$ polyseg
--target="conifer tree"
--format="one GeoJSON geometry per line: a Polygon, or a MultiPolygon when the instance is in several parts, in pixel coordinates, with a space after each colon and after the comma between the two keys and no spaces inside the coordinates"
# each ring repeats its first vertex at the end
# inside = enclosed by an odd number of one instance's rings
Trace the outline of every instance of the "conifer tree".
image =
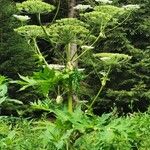
{"type": "Polygon", "coordinates": [[[16,20],[13,16],[17,11],[15,5],[15,3],[11,0],[3,1],[1,0],[0,3],[1,8],[0,11],[0,41],[1,39],[0,44],[0,74],[8,76],[10,78],[15,79],[18,77],[17,73],[26,74],[31,74],[32,71],[36,69],[36,65],[35,60],[37,60],[33,57],[34,53],[30,48],[25,39],[19,36],[14,32],[14,28],[18,27],[20,24],[20,22],[16,20]]]}

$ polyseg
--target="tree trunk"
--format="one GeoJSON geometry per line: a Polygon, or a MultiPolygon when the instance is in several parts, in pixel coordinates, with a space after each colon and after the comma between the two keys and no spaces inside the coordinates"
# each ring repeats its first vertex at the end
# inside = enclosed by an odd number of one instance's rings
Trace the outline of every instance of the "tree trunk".
{"type": "Polygon", "coordinates": [[[68,16],[69,18],[73,18],[76,17],[75,14],[75,10],[72,8],[75,7],[76,3],[76,0],[68,0],[68,9],[69,7],[68,16]]]}
{"type": "MultiPolygon", "coordinates": [[[[76,13],[74,8],[76,5],[76,0],[68,0],[68,9],[69,9],[68,13],[68,17],[71,18],[75,18],[76,17],[76,13]]],[[[71,43],[71,47],[70,54],[71,58],[74,56],[75,59],[77,56],[77,45],[75,43],[71,43]]],[[[76,60],[74,63],[74,60],[72,65],[75,67],[79,66],[78,65],[78,63],[76,60]]]]}
{"type": "MultiPolygon", "coordinates": [[[[74,8],[76,5],[76,0],[68,0],[68,18],[75,18],[76,16],[76,12],[74,8]]],[[[70,48],[70,57],[72,58],[74,57],[75,59],[77,56],[77,44],[73,43],[71,43],[70,48]]],[[[75,62],[74,59],[72,59],[72,61],[71,63],[75,69],[76,68],[78,67],[78,61],[76,60],[75,62]]],[[[77,95],[73,92],[72,94],[74,94],[72,96],[74,101],[78,101],[78,99],[77,95]]]]}

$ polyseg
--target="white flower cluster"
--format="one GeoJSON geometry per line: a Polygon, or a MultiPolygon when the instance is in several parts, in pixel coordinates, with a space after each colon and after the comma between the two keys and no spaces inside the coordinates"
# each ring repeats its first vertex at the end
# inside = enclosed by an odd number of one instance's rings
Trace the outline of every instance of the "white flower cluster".
{"type": "Polygon", "coordinates": [[[51,69],[61,70],[65,68],[65,66],[64,65],[54,64],[49,64],[48,68],[49,67],[51,69]]]}
{"type": "Polygon", "coordinates": [[[74,9],[79,10],[83,10],[81,11],[88,9],[92,9],[92,6],[90,5],[85,5],[79,4],[75,6],[74,9]]]}
{"type": "Polygon", "coordinates": [[[133,9],[139,9],[140,7],[140,6],[136,4],[137,5],[128,4],[130,5],[125,5],[121,7],[125,9],[130,9],[128,10],[133,9]]]}
{"type": "Polygon", "coordinates": [[[26,21],[30,19],[31,18],[26,15],[25,16],[19,15],[14,15],[16,14],[12,15],[17,19],[22,22],[26,21]]]}
{"type": "Polygon", "coordinates": [[[114,1],[108,0],[95,0],[96,2],[100,2],[105,4],[109,3],[107,4],[110,4],[114,1]]]}
{"type": "MultiPolygon", "coordinates": [[[[47,66],[51,69],[59,70],[63,70],[65,67],[65,65],[54,64],[50,64],[47,66]]],[[[84,68],[78,68],[78,71],[82,71],[81,72],[85,70],[84,68]]]]}

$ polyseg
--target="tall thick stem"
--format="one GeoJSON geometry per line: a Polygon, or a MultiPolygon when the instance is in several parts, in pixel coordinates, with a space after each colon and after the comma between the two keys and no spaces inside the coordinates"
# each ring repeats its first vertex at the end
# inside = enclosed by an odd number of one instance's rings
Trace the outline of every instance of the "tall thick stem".
{"type": "Polygon", "coordinates": [[[70,81],[69,85],[68,98],[68,112],[71,113],[73,112],[73,96],[72,98],[73,92],[72,87],[72,83],[70,81]]]}
{"type": "MultiPolygon", "coordinates": [[[[70,55],[71,48],[71,44],[69,43],[68,45],[67,43],[66,52],[67,63],[69,63],[71,59],[71,53],[70,55]]],[[[68,69],[69,69],[69,68],[68,67],[68,69]]]]}
{"type": "MultiPolygon", "coordinates": [[[[72,113],[73,111],[73,86],[72,88],[73,84],[72,86],[72,80],[69,79],[68,88],[68,112],[72,113]]],[[[67,63],[66,67],[68,71],[71,71],[72,70],[72,66],[70,60],[71,62],[71,54],[70,53],[71,49],[71,45],[70,42],[67,46],[66,53],[67,59],[67,63]]]]}

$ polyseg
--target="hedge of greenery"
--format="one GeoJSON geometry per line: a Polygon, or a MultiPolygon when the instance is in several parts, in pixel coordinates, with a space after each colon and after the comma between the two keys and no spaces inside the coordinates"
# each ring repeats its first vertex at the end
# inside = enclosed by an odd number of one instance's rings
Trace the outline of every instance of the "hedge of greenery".
{"type": "Polygon", "coordinates": [[[150,134],[150,123],[149,125],[150,116],[148,112],[143,114],[139,113],[130,115],[126,117],[118,117],[113,114],[105,114],[100,117],[95,116],[91,116],[84,114],[79,108],[71,115],[64,111],[55,110],[55,118],[44,119],[36,121],[34,120],[27,120],[18,118],[4,117],[0,117],[0,149],[5,150],[34,150],[32,149],[41,150],[102,150],[148,150],[150,146],[149,140],[150,134]]]}

